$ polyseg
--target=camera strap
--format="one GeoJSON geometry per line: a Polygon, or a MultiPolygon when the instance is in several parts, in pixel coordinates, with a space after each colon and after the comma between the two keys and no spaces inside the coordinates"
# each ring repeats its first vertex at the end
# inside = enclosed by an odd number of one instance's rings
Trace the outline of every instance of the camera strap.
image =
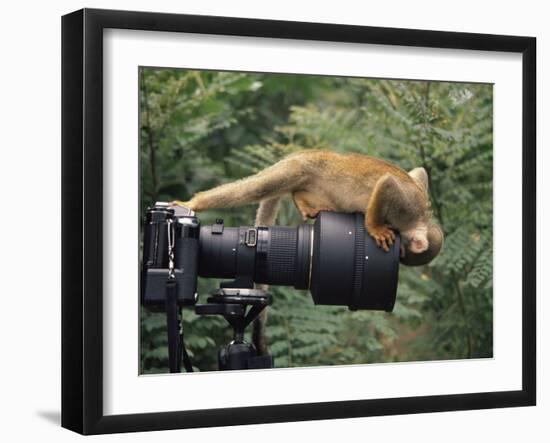
{"type": "Polygon", "coordinates": [[[176,373],[181,371],[180,356],[180,338],[179,315],[177,301],[176,280],[169,277],[166,284],[166,299],[165,303],[166,307],[167,323],[168,355],[169,353],[169,368],[171,373],[176,373]]]}
{"type": "Polygon", "coordinates": [[[193,372],[193,368],[189,356],[185,347],[183,331],[177,297],[177,282],[174,271],[174,248],[175,236],[173,223],[170,219],[167,224],[168,233],[168,277],[166,283],[166,298],[165,302],[167,319],[167,333],[169,361],[169,369],[171,373],[177,373],[181,372],[181,363],[183,359],[184,366],[187,372],[193,372]]]}
{"type": "Polygon", "coordinates": [[[166,283],[166,296],[165,303],[167,326],[167,334],[169,361],[169,369],[171,373],[177,373],[181,371],[181,362],[179,349],[181,344],[179,343],[180,337],[179,328],[180,322],[177,301],[177,282],[174,271],[174,245],[175,237],[174,228],[172,220],[167,220],[168,257],[168,275],[166,283]]]}
{"type": "Polygon", "coordinates": [[[181,372],[181,362],[183,361],[184,368],[188,372],[194,372],[190,358],[185,346],[183,328],[181,325],[181,318],[177,301],[177,281],[168,279],[166,286],[166,303],[167,325],[168,341],[169,367],[171,373],[177,373],[181,372]]]}

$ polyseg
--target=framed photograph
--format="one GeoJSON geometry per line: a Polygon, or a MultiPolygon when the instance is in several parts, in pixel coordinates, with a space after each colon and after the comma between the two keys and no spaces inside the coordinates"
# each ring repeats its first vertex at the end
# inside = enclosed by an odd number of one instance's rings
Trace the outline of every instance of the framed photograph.
{"type": "Polygon", "coordinates": [[[62,17],[62,426],[83,434],[93,434],[536,405],[536,321],[535,38],[221,17],[84,9],[62,17]]]}

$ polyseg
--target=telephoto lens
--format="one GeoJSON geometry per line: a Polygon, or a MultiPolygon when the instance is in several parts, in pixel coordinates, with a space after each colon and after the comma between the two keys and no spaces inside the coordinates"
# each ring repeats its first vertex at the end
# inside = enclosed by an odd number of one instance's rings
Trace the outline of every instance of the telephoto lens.
{"type": "Polygon", "coordinates": [[[344,305],[353,310],[366,309],[392,311],[396,299],[399,263],[400,239],[398,232],[394,243],[387,252],[379,248],[364,227],[364,215],[360,213],[348,214],[322,211],[313,224],[303,224],[296,227],[271,226],[227,228],[220,219],[214,225],[201,227],[199,245],[199,261],[198,274],[203,277],[248,279],[257,283],[292,286],[298,289],[310,289],[315,305],[344,305]]]}

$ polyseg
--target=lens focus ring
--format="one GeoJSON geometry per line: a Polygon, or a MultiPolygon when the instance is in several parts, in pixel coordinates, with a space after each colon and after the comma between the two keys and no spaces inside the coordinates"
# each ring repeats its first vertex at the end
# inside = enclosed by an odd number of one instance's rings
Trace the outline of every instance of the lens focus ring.
{"type": "Polygon", "coordinates": [[[359,305],[361,296],[365,262],[368,259],[365,254],[365,236],[366,234],[364,226],[364,215],[357,213],[355,216],[355,253],[354,270],[353,291],[349,308],[355,310],[359,305]]]}
{"type": "Polygon", "coordinates": [[[269,245],[267,253],[267,278],[270,284],[277,284],[288,285],[292,284],[294,280],[295,264],[296,236],[297,232],[296,228],[291,228],[274,226],[270,228],[270,234],[269,245]]]}

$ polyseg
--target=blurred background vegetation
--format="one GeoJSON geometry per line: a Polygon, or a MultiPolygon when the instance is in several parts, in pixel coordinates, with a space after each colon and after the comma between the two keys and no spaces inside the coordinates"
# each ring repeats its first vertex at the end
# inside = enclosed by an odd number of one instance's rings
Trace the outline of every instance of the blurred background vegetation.
{"type": "MultiPolygon", "coordinates": [[[[283,287],[270,287],[275,302],[269,309],[267,332],[276,367],[289,367],[492,357],[492,85],[420,81],[382,80],[304,75],[219,72],[140,68],[140,186],[141,224],[147,207],[154,201],[186,200],[196,192],[255,173],[295,150],[315,148],[362,153],[386,159],[408,170],[421,165],[429,172],[433,213],[446,234],[443,251],[430,265],[418,268],[401,267],[396,305],[393,313],[350,311],[340,307],[314,306],[309,293],[283,287]]],[[[196,316],[192,311],[184,310],[185,339],[194,364],[203,371],[217,369],[217,348],[231,340],[230,329],[222,318],[196,316]]],[[[164,314],[152,313],[142,308],[140,328],[142,373],[167,372],[167,349],[164,314]]],[[[256,206],[200,213],[201,223],[208,224],[221,216],[228,226],[253,225],[256,206]]],[[[282,207],[276,224],[297,225],[302,221],[289,198],[282,207]]],[[[203,302],[210,291],[218,287],[219,281],[199,279],[199,293],[203,302]]]]}

